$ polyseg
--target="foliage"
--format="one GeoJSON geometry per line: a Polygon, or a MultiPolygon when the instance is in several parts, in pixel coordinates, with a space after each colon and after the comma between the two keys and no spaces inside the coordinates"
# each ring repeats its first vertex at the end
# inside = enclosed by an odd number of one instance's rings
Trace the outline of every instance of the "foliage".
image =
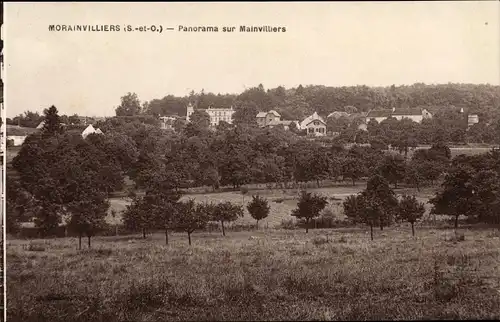
{"type": "Polygon", "coordinates": [[[190,200],[177,203],[177,209],[175,213],[173,220],[173,226],[178,230],[187,232],[189,241],[189,245],[191,245],[191,235],[195,230],[204,228],[210,219],[211,211],[212,207],[208,204],[196,204],[191,198],[190,200]]]}
{"type": "Polygon", "coordinates": [[[306,234],[308,231],[308,225],[311,219],[319,216],[321,211],[323,210],[328,203],[326,197],[304,191],[302,191],[298,204],[296,209],[294,209],[291,215],[299,219],[304,219],[306,223],[306,234]]]}
{"type": "Polygon", "coordinates": [[[117,107],[115,111],[117,116],[133,116],[137,115],[141,113],[141,104],[137,94],[129,92],[125,95],[121,97],[121,104],[117,107]]]}
{"type": "Polygon", "coordinates": [[[399,218],[406,221],[410,223],[412,227],[412,235],[414,235],[414,223],[423,216],[425,212],[425,208],[423,203],[418,202],[415,196],[402,195],[400,202],[399,200],[398,215],[399,218]]]}
{"type": "Polygon", "coordinates": [[[239,205],[232,204],[231,202],[222,202],[212,206],[211,216],[211,220],[217,221],[221,222],[222,230],[224,237],[225,233],[224,222],[231,222],[236,220],[244,216],[243,207],[239,205]]]}
{"type": "Polygon", "coordinates": [[[48,135],[53,135],[60,134],[64,131],[63,130],[57,108],[55,106],[51,106],[51,107],[45,110],[44,111],[44,119],[43,132],[48,135]]]}
{"type": "Polygon", "coordinates": [[[258,196],[252,196],[252,201],[247,205],[247,209],[249,212],[252,218],[253,218],[257,221],[257,225],[258,225],[258,221],[264,219],[269,215],[270,207],[268,204],[268,202],[265,198],[258,196]]]}

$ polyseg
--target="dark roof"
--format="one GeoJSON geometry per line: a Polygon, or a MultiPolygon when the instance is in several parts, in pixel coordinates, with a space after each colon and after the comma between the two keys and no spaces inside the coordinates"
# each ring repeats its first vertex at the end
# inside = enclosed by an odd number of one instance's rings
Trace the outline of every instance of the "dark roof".
{"type": "Polygon", "coordinates": [[[384,109],[382,110],[372,110],[368,112],[366,116],[367,118],[384,117],[390,117],[392,114],[392,109],[384,109]]]}
{"type": "Polygon", "coordinates": [[[422,109],[420,108],[410,108],[406,109],[396,109],[395,112],[392,113],[392,115],[422,115],[422,109]]]}

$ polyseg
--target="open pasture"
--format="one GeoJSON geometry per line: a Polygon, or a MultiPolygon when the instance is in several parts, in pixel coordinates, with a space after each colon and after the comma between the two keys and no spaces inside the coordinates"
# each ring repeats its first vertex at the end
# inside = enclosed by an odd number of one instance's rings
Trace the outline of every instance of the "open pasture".
{"type": "Polygon", "coordinates": [[[465,240],[452,242],[453,231],[417,227],[417,237],[412,238],[409,227],[403,226],[376,232],[375,240],[371,243],[367,228],[312,230],[307,234],[302,230],[291,231],[267,229],[257,231],[231,232],[224,238],[218,233],[201,232],[193,234],[193,245],[189,248],[185,234],[171,233],[170,244],[165,246],[161,232],[142,240],[139,236],[95,237],[92,249],[77,250],[77,240],[73,238],[28,241],[10,240],[7,244],[8,321],[145,321],[200,320],[342,320],[421,319],[500,319],[500,232],[493,230],[461,230],[465,240]]]}

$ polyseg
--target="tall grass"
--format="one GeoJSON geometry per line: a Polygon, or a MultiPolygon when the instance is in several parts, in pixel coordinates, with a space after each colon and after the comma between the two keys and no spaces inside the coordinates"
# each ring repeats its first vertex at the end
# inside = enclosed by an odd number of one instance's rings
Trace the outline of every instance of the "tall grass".
{"type": "Polygon", "coordinates": [[[172,234],[170,246],[162,246],[163,238],[160,234],[147,239],[102,237],[96,239],[94,249],[77,252],[75,239],[61,239],[44,242],[44,251],[30,251],[22,247],[26,242],[14,240],[7,245],[8,321],[126,321],[207,320],[345,320],[412,319],[500,319],[500,246],[500,238],[488,231],[465,231],[466,239],[457,244],[445,240],[448,232],[439,230],[421,230],[416,238],[410,238],[409,231],[391,230],[378,235],[373,243],[363,229],[340,230],[313,230],[307,235],[302,231],[275,230],[272,234],[264,231],[235,232],[224,238],[218,234],[200,233],[194,236],[192,248],[187,246],[187,238],[181,234],[172,234]]]}

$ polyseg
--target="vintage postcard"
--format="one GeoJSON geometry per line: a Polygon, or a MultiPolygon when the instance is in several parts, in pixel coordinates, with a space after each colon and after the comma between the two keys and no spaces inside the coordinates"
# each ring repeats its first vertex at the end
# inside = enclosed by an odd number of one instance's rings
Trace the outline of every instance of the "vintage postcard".
{"type": "Polygon", "coordinates": [[[138,2],[118,3],[78,2],[4,2],[2,34],[2,226],[3,230],[2,303],[6,321],[227,321],[500,319],[500,2],[496,1],[395,2],[138,2]]]}

